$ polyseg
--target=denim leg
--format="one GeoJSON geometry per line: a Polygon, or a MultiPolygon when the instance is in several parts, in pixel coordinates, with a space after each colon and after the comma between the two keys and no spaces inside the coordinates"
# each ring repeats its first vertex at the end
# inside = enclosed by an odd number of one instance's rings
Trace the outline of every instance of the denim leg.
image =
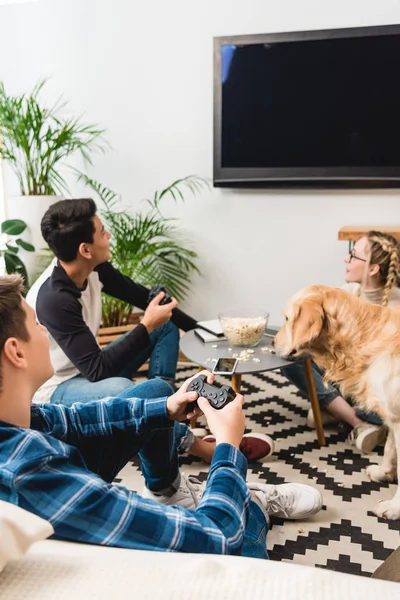
{"type": "Polygon", "coordinates": [[[102,399],[108,397],[115,397],[125,390],[131,388],[133,384],[132,380],[122,377],[114,377],[95,382],[91,382],[81,375],[78,375],[58,385],[51,397],[50,403],[55,404],[62,404],[66,406],[70,406],[75,402],[88,402],[102,399]]]}
{"type": "MultiPolygon", "coordinates": [[[[329,383],[326,388],[323,379],[323,371],[313,362],[313,372],[318,399],[321,407],[323,409],[338,396],[342,396],[340,390],[329,383]]],[[[304,393],[307,394],[307,388],[304,370],[301,362],[282,368],[281,373],[285,376],[304,393]]],[[[363,411],[362,409],[356,407],[355,403],[349,398],[344,398],[348,403],[354,407],[358,418],[375,425],[383,425],[382,419],[375,413],[363,411]]]]}
{"type": "MultiPolygon", "coordinates": [[[[79,375],[59,385],[51,397],[50,402],[54,404],[62,404],[66,406],[70,406],[76,402],[88,402],[97,400],[101,400],[108,397],[135,398],[155,398],[172,395],[173,391],[170,385],[162,379],[152,379],[139,384],[135,384],[129,379],[121,377],[116,377],[107,379],[97,382],[89,382],[84,376],[79,375]]],[[[186,425],[182,423],[177,423],[174,429],[175,443],[179,453],[184,453],[188,451],[194,442],[194,435],[186,425]]],[[[137,450],[132,455],[136,454],[137,450]]]]}
{"type": "Polygon", "coordinates": [[[267,559],[269,558],[266,543],[266,538],[269,528],[264,514],[260,507],[254,501],[250,501],[250,512],[245,534],[242,552],[242,556],[267,559]]]}
{"type": "MultiPolygon", "coordinates": [[[[88,468],[99,475],[107,482],[111,482],[122,468],[135,456],[144,451],[145,464],[144,475],[150,480],[160,481],[161,489],[170,485],[177,478],[178,472],[175,439],[176,435],[175,426],[171,421],[171,428],[166,430],[159,430],[133,435],[131,431],[115,430],[112,436],[100,439],[96,438],[88,438],[82,444],[80,448],[88,468]],[[156,461],[154,467],[152,461],[156,461]]],[[[147,399],[164,397],[169,395],[171,390],[169,385],[162,380],[157,379],[131,386],[120,394],[119,398],[142,398],[147,399]]]]}
{"type": "MultiPolygon", "coordinates": [[[[313,372],[317,395],[321,408],[324,408],[337,397],[341,395],[340,391],[334,386],[330,384],[325,385],[323,381],[323,371],[317,367],[316,363],[312,363],[313,372]]],[[[290,381],[302,392],[307,395],[308,391],[303,364],[299,362],[281,369],[281,373],[290,381]]]]}
{"type": "Polygon", "coordinates": [[[347,399],[346,399],[349,403],[353,405],[355,409],[357,417],[363,421],[364,421],[377,426],[383,425],[383,421],[379,415],[375,413],[371,412],[368,412],[356,407],[353,402],[352,402],[347,399]]]}
{"type": "Polygon", "coordinates": [[[158,492],[168,489],[174,484],[178,487],[179,483],[179,473],[178,454],[176,442],[175,422],[169,430],[156,430],[143,446],[139,454],[142,465],[142,473],[146,483],[146,487],[152,491],[158,492]]]}
{"type": "MultiPolygon", "coordinates": [[[[169,383],[161,379],[158,378],[149,380],[137,385],[132,385],[126,390],[119,394],[119,397],[126,398],[134,397],[145,398],[155,398],[172,395],[173,391],[169,383]]],[[[183,423],[176,422],[174,429],[175,443],[178,450],[178,454],[182,454],[188,452],[194,441],[195,437],[189,427],[183,423]]]]}
{"type": "Polygon", "coordinates": [[[195,439],[195,436],[189,427],[183,423],[176,423],[175,430],[175,441],[179,454],[182,454],[188,452],[193,444],[195,439]]]}
{"type": "MultiPolygon", "coordinates": [[[[173,323],[169,321],[161,327],[150,333],[150,345],[131,360],[121,371],[119,375],[123,377],[131,377],[150,357],[149,372],[149,379],[159,377],[174,380],[176,375],[177,362],[179,351],[179,330],[173,323]]],[[[117,340],[109,345],[118,344],[120,340],[117,340]]]]}
{"type": "Polygon", "coordinates": [[[156,330],[150,334],[151,343],[153,348],[150,359],[149,370],[149,378],[162,377],[172,380],[176,379],[177,360],[178,362],[180,336],[178,328],[173,323],[169,321],[162,327],[156,330]]]}
{"type": "Polygon", "coordinates": [[[156,379],[152,380],[147,380],[139,384],[134,384],[131,380],[129,387],[118,394],[118,397],[123,398],[135,398],[150,399],[170,396],[173,392],[171,386],[165,381],[161,379],[156,379]]]}
{"type": "MultiPolygon", "coordinates": [[[[139,454],[142,465],[142,473],[145,479],[147,487],[153,491],[159,491],[169,488],[172,484],[178,480],[179,473],[178,456],[177,448],[182,438],[185,438],[188,429],[184,424],[172,423],[170,429],[166,430],[157,430],[152,433],[144,443],[140,449],[139,454]]],[[[136,397],[145,398],[155,398],[167,396],[171,395],[171,388],[169,384],[161,379],[152,379],[131,387],[120,394],[122,398],[136,397]]]]}
{"type": "MultiPolygon", "coordinates": [[[[149,378],[162,377],[173,379],[175,378],[177,360],[179,349],[179,333],[177,328],[170,322],[150,334],[151,345],[130,362],[130,364],[122,370],[118,377],[112,377],[92,383],[80,374],[58,385],[51,397],[50,402],[54,404],[62,404],[70,407],[74,402],[88,402],[105,398],[119,396],[121,392],[133,386],[131,375],[151,356],[150,361],[149,378]]],[[[173,391],[171,387],[164,395],[170,395],[173,391]]],[[[110,345],[120,342],[117,340],[110,345]]]]}

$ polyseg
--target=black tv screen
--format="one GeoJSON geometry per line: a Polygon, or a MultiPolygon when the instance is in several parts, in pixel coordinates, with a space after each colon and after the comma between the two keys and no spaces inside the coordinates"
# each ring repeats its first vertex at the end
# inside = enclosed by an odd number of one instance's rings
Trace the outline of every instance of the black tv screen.
{"type": "Polygon", "coordinates": [[[291,184],[299,185],[381,187],[398,187],[400,183],[400,25],[379,27],[219,38],[214,39],[214,184],[232,186],[291,184]]]}

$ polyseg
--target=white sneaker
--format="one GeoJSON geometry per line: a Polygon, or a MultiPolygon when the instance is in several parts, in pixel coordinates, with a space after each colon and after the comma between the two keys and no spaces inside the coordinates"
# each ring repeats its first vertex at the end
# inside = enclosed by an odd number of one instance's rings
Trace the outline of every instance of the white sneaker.
{"type": "Polygon", "coordinates": [[[363,422],[355,426],[348,436],[347,440],[350,445],[355,445],[358,450],[362,453],[370,453],[386,438],[387,432],[386,425],[378,426],[365,422],[363,422]]]}
{"type": "Polygon", "coordinates": [[[323,502],[321,494],[317,489],[307,485],[295,483],[291,483],[278,485],[264,484],[257,482],[247,483],[249,489],[255,491],[257,497],[262,503],[269,515],[290,519],[305,519],[315,514],[320,511],[323,502]]]}
{"type": "Polygon", "coordinates": [[[197,428],[191,428],[190,430],[193,434],[196,437],[201,439],[207,436],[208,434],[208,433],[207,429],[199,427],[195,427],[197,428]]]}
{"type": "MultiPolygon", "coordinates": [[[[336,418],[327,411],[321,409],[322,424],[326,426],[327,425],[335,424],[339,422],[336,418]]],[[[315,429],[315,422],[314,415],[312,409],[309,409],[307,416],[307,422],[306,420],[307,426],[311,429],[315,429]]]]}
{"type": "Polygon", "coordinates": [[[159,494],[150,490],[146,486],[142,492],[142,498],[151,499],[161,504],[181,506],[186,509],[193,510],[197,507],[201,499],[204,489],[204,485],[194,477],[183,473],[181,473],[181,481],[178,489],[170,494],[159,494]]]}

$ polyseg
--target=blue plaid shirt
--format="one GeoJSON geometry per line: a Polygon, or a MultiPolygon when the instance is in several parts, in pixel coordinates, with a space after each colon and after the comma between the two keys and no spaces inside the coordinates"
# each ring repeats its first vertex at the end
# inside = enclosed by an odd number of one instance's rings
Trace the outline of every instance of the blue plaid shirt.
{"type": "Polygon", "coordinates": [[[50,521],[54,528],[56,538],[104,545],[138,549],[226,554],[240,554],[249,513],[250,494],[245,483],[247,461],[240,452],[228,444],[219,445],[214,454],[205,491],[197,509],[193,511],[174,506],[167,506],[145,499],[123,487],[109,483],[96,474],[90,456],[94,449],[104,453],[108,441],[123,443],[123,436],[143,435],[147,432],[172,427],[167,415],[165,398],[151,400],[115,398],[87,404],[76,404],[69,408],[59,405],[31,406],[31,428],[23,428],[0,422],[0,499],[13,503],[50,521]]]}

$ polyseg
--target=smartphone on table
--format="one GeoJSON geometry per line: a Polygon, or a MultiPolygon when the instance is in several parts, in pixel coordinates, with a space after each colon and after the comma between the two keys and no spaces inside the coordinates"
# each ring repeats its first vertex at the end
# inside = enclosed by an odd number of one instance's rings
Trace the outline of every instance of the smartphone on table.
{"type": "Polygon", "coordinates": [[[219,358],[214,367],[212,372],[215,374],[225,374],[230,375],[234,373],[239,360],[231,357],[227,357],[225,358],[219,358]]]}

